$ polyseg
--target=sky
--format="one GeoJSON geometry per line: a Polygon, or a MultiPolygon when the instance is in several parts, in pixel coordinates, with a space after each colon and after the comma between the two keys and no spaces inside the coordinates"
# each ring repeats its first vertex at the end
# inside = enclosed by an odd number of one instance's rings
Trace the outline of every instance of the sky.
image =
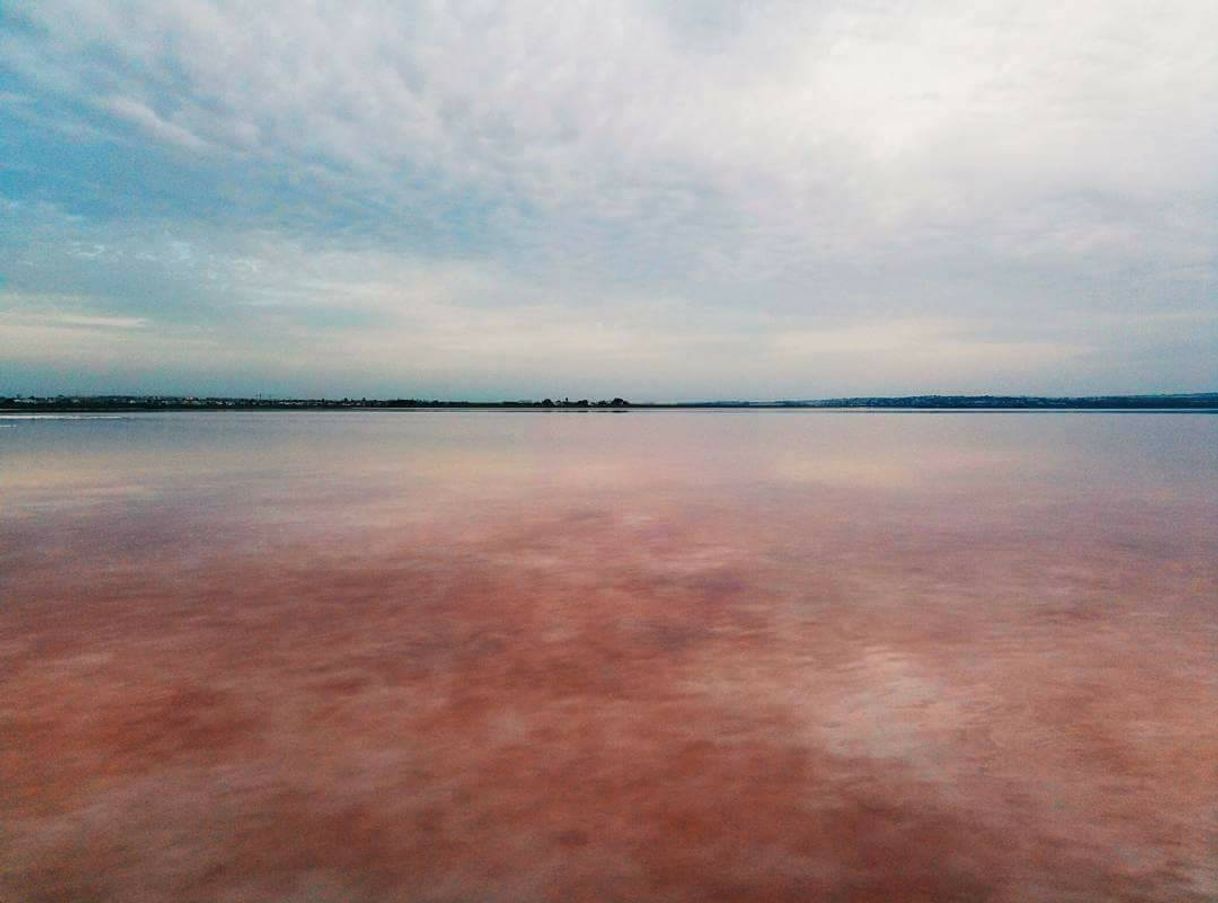
{"type": "Polygon", "coordinates": [[[382,2],[144,0],[8,0],[0,6],[0,394],[118,393],[457,398],[626,397],[634,400],[785,399],[931,392],[1065,394],[1218,390],[1218,9],[1214,0],[878,0],[382,2]]]}

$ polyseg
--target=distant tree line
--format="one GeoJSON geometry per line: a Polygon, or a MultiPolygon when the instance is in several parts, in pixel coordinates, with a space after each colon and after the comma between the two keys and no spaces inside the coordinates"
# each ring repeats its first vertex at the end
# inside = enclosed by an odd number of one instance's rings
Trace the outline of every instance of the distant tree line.
{"type": "Polygon", "coordinates": [[[610,400],[569,399],[517,400],[482,402],[405,398],[388,399],[344,398],[340,400],[324,399],[291,399],[176,396],[139,396],[117,395],[82,396],[20,396],[0,396],[0,409],[12,411],[97,411],[102,412],[164,410],[184,410],[321,409],[414,408],[464,408],[479,409],[512,408],[564,408],[581,409],[630,407],[632,403],[618,396],[610,400]]]}
{"type": "Polygon", "coordinates": [[[569,399],[518,400],[483,402],[406,398],[384,399],[355,398],[331,399],[234,398],[226,397],[106,395],[84,396],[0,396],[0,410],[11,412],[100,412],[178,410],[417,409],[574,409],[578,410],[644,408],[681,409],[733,408],[752,409],[785,408],[819,409],[846,408],[952,410],[1037,409],[1107,409],[1116,410],[1159,409],[1218,411],[1218,393],[1124,396],[1054,397],[1022,396],[956,396],[934,395],[894,397],[869,397],[761,402],[721,401],[637,404],[617,396],[609,400],[569,399]]]}

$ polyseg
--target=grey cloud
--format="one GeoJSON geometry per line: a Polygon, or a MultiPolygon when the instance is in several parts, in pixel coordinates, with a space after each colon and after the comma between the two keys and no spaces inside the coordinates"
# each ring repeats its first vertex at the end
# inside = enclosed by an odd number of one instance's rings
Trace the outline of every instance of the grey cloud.
{"type": "MultiPolygon", "coordinates": [[[[895,391],[928,389],[936,347],[945,379],[980,389],[1055,386],[1065,375],[1099,389],[1133,389],[1173,378],[1211,380],[1218,239],[1218,53],[1218,6],[1177,0],[1147,8],[1130,0],[1052,2],[686,3],[355,4],[136,2],[42,0],[14,7],[22,27],[5,30],[0,43],[22,89],[85,107],[87,123],[121,140],[143,139],[249,182],[255,190],[229,190],[231,240],[196,222],[197,242],[216,256],[215,273],[155,251],[158,262],[78,260],[21,285],[97,297],[97,308],[168,320],[195,311],[270,310],[307,330],[338,329],[355,348],[354,328],[374,316],[450,349],[471,308],[493,316],[517,349],[566,340],[584,349],[585,365],[613,370],[619,353],[588,339],[597,323],[622,323],[616,341],[640,343],[639,363],[687,393],[733,392],[714,377],[747,339],[755,353],[741,384],[768,396],[823,378],[842,392],[882,369],[895,391]],[[255,279],[230,266],[261,229],[269,264],[255,279]],[[1148,370],[1135,379],[1116,366],[1106,387],[1103,359],[1116,349],[1148,370]],[[830,351],[833,336],[873,361],[870,371],[830,351]],[[808,359],[783,350],[783,336],[807,336],[808,359]],[[1189,363],[1152,367],[1155,347],[1189,363]],[[538,313],[571,329],[539,330],[538,313]],[[681,342],[658,341],[664,329],[681,333],[681,342]],[[860,333],[886,338],[851,346],[860,333]]],[[[523,388],[539,378],[500,346],[498,378],[523,388]]],[[[560,368],[563,353],[533,355],[560,368]]]]}

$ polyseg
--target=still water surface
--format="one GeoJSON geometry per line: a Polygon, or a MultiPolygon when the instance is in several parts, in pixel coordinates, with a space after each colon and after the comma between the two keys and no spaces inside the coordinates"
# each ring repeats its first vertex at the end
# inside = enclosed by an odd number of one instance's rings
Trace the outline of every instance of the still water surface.
{"type": "Polygon", "coordinates": [[[658,899],[1213,900],[1218,893],[1218,417],[1198,414],[738,412],[311,412],[0,419],[0,899],[305,901],[658,899]]]}

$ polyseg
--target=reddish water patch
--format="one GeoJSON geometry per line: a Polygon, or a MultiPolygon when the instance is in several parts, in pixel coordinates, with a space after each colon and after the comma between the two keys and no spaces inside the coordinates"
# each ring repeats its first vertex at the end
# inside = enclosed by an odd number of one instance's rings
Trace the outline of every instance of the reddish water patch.
{"type": "Polygon", "coordinates": [[[946,438],[920,420],[764,419],[667,418],[417,417],[410,419],[256,421],[248,438],[183,419],[64,457],[48,477],[33,438],[5,506],[0,649],[0,897],[24,900],[790,900],[1203,900],[1217,898],[1218,727],[1216,498],[1196,468],[1211,466],[1211,425],[1187,426],[1167,454],[1141,431],[1171,422],[950,419],[946,438]],[[294,462],[268,471],[264,457],[294,462]]]}

